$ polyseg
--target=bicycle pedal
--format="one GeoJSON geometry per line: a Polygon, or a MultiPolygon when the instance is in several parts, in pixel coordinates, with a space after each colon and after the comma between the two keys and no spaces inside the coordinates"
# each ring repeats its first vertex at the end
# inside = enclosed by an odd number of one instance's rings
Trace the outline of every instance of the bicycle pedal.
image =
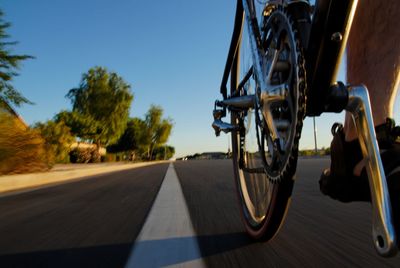
{"type": "Polygon", "coordinates": [[[224,122],[221,120],[222,119],[216,118],[213,123],[212,126],[213,127],[215,131],[215,135],[218,136],[220,135],[221,131],[225,133],[228,133],[234,131],[239,130],[239,127],[235,125],[224,122]]]}
{"type": "Polygon", "coordinates": [[[220,109],[214,109],[213,112],[213,116],[215,120],[221,119],[221,118],[225,116],[225,114],[224,110],[220,109]]]}

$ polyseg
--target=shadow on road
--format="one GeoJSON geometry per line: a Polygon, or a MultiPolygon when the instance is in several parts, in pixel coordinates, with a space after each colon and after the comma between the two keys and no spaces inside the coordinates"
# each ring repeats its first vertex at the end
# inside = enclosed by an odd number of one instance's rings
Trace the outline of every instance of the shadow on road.
{"type": "Polygon", "coordinates": [[[168,238],[166,239],[146,240],[136,242],[134,251],[135,251],[133,258],[129,260],[128,265],[130,267],[143,267],[147,266],[152,267],[161,267],[181,264],[220,254],[250,245],[252,242],[245,233],[230,233],[226,234],[210,235],[168,238]],[[193,244],[194,243],[199,245],[200,253],[193,244]]]}
{"type": "Polygon", "coordinates": [[[250,238],[247,233],[243,232],[239,232],[237,233],[231,233],[214,235],[210,235],[198,236],[197,238],[200,250],[202,257],[207,257],[227,252],[248,246],[256,242],[250,238]]]}
{"type": "Polygon", "coordinates": [[[128,243],[126,244],[106,245],[80,248],[64,249],[44,251],[32,252],[16,253],[8,255],[4,255],[0,256],[0,266],[3,267],[123,267],[128,257],[132,247],[132,244],[128,243]]]}
{"type": "MultiPolygon", "coordinates": [[[[63,249],[33,252],[16,253],[7,255],[0,256],[1,267],[124,267],[127,261],[132,247],[131,243],[123,244],[107,245],[79,248],[63,249]]],[[[198,253],[192,252],[186,252],[189,244],[194,240],[197,240],[202,258],[211,256],[227,252],[247,246],[253,243],[245,233],[227,233],[229,234],[208,235],[193,237],[172,238],[137,242],[136,246],[140,244],[145,253],[155,258],[159,258],[157,264],[161,266],[165,266],[183,263],[199,259],[198,253]]]]}

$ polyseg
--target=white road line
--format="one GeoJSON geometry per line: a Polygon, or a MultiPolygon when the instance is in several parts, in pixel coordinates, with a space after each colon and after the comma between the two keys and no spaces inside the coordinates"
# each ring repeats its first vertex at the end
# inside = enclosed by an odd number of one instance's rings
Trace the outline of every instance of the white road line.
{"type": "Polygon", "coordinates": [[[188,210],[179,181],[172,163],[171,163],[168,169],[159,192],[144,225],[136,241],[132,252],[125,267],[162,267],[166,266],[173,267],[206,267],[202,259],[196,237],[190,218],[188,210]]]}

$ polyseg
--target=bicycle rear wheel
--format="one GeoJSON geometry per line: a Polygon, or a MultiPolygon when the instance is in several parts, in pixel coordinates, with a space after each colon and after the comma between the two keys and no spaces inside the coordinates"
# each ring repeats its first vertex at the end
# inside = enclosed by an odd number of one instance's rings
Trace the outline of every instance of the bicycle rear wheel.
{"type": "MultiPolygon", "coordinates": [[[[274,124],[279,132],[279,139],[274,140],[268,128],[264,113],[265,106],[261,103],[257,103],[254,108],[244,111],[231,111],[231,123],[239,126],[241,130],[232,132],[232,148],[235,178],[242,215],[247,232],[254,238],[267,240],[272,238],[277,232],[282,223],[289,204],[294,182],[293,178],[296,170],[298,147],[305,111],[305,92],[306,88],[303,56],[293,24],[287,13],[280,9],[276,9],[266,18],[263,29],[263,40],[266,51],[273,47],[277,52],[277,59],[274,63],[272,76],[263,78],[268,79],[267,84],[272,85],[284,85],[289,89],[289,93],[285,99],[272,103],[268,108],[272,113],[274,124]]],[[[231,94],[241,95],[260,94],[256,79],[246,83],[238,93],[232,86],[231,94]]],[[[245,67],[242,76],[248,73],[245,67]]]]}

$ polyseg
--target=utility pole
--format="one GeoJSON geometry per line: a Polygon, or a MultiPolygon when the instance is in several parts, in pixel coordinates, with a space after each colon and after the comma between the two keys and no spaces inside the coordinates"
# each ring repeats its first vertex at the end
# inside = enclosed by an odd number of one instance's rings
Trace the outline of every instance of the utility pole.
{"type": "Polygon", "coordinates": [[[315,151],[316,156],[318,152],[317,141],[317,131],[316,126],[315,117],[313,117],[313,122],[314,134],[315,150],[315,151]]]}
{"type": "Polygon", "coordinates": [[[228,146],[227,157],[230,158],[231,152],[231,150],[230,145],[231,145],[229,137],[231,136],[229,135],[227,135],[228,139],[228,146]]]}

